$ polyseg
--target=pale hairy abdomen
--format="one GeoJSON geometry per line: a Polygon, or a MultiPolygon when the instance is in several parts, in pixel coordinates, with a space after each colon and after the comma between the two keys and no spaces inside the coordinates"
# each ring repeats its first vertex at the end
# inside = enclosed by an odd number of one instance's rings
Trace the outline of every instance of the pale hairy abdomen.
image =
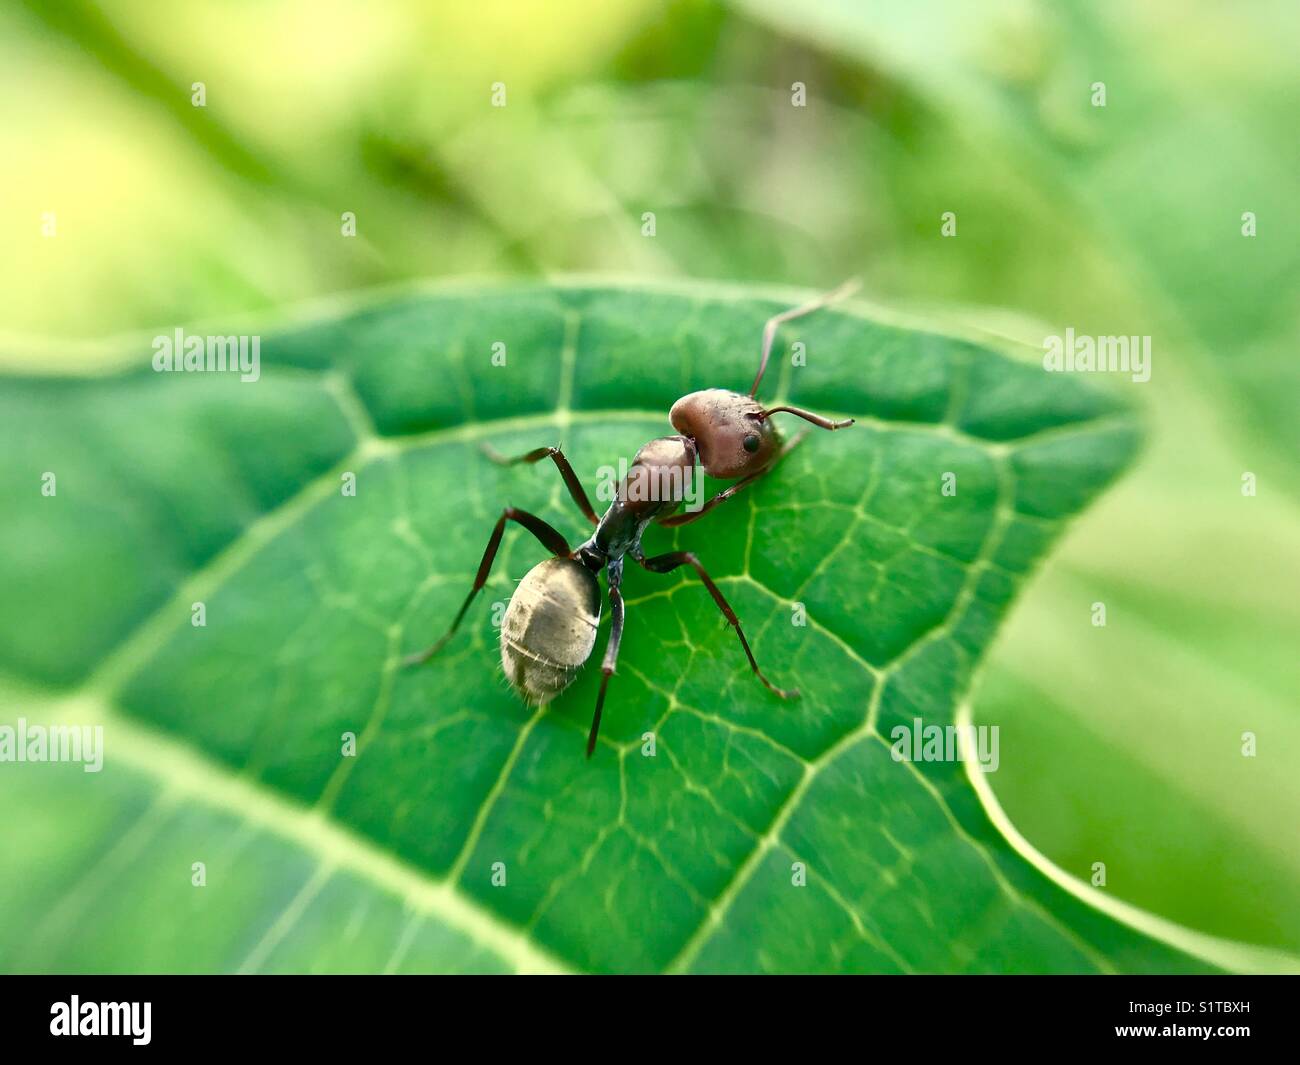
{"type": "Polygon", "coordinates": [[[580,563],[568,558],[550,558],[529,571],[514,592],[501,625],[500,641],[503,670],[509,683],[530,703],[548,702],[566,688],[589,657],[594,646],[600,614],[600,591],[595,575],[580,563]]]}

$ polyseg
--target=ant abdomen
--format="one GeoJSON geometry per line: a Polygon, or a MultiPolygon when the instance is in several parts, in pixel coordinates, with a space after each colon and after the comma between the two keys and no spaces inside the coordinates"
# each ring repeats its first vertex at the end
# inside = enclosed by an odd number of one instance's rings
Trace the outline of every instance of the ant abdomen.
{"type": "Polygon", "coordinates": [[[693,392],[677,400],[671,408],[669,417],[674,428],[694,441],[702,465],[709,476],[720,480],[732,480],[744,477],[764,469],[771,463],[779,446],[779,436],[770,419],[765,417],[763,405],[750,396],[728,390],[716,388],[693,392]]]}
{"type": "Polygon", "coordinates": [[[539,563],[520,581],[505,612],[500,631],[501,659],[506,678],[526,701],[536,704],[548,702],[565,689],[593,651],[600,615],[600,589],[594,572],[572,558],[556,557],[539,563]]]}

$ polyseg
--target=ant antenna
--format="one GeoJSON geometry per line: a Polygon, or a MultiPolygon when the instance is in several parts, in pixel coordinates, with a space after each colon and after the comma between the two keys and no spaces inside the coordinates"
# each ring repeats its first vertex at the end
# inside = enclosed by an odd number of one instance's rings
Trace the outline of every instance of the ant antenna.
{"type": "Polygon", "coordinates": [[[833,290],[820,296],[805,304],[778,314],[769,319],[764,325],[760,365],[749,395],[754,398],[766,370],[777,329],[783,323],[808,314],[850,296],[860,288],[862,282],[857,278],[852,278],[833,290]]]}
{"type": "Polygon", "coordinates": [[[855,425],[855,419],[851,418],[840,420],[833,420],[800,408],[784,405],[764,410],[751,416],[760,421],[765,419],[773,414],[783,412],[790,413],[824,429],[835,430],[855,425]]]}

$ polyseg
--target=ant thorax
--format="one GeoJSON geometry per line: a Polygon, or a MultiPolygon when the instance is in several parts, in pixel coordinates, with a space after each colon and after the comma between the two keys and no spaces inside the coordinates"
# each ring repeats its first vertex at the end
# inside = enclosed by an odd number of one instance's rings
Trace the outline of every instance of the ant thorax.
{"type": "Polygon", "coordinates": [[[695,469],[695,450],[691,441],[681,435],[651,440],[638,451],[626,476],[618,485],[616,498],[634,507],[648,509],[649,505],[659,503],[676,505],[691,494],[695,469]]]}
{"type": "Polygon", "coordinates": [[[669,514],[692,493],[697,473],[695,466],[696,455],[692,441],[685,437],[673,436],[650,441],[638,451],[626,475],[617,486],[614,499],[600,521],[589,543],[610,559],[620,558],[638,544],[645,526],[654,518],[669,514]]]}

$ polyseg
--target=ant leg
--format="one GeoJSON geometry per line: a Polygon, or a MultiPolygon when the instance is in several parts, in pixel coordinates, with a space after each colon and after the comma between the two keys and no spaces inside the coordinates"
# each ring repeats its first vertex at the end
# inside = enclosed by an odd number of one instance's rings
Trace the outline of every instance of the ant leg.
{"type": "Polygon", "coordinates": [[[602,678],[588,739],[586,752],[588,759],[592,756],[596,744],[609,678],[614,673],[619,653],[624,625],[624,605],[620,590],[622,563],[611,565],[608,570],[608,591],[611,607],[611,628],[602,665],[602,678]]]}
{"type": "Polygon", "coordinates": [[[642,558],[636,560],[646,569],[658,573],[666,573],[684,564],[692,566],[728,622],[735,630],[753,671],[766,688],[783,698],[796,698],[800,695],[797,689],[784,690],[773,685],[764,675],[756,661],[736,615],[721,592],[693,553],[684,551],[664,554],[646,559],[642,558]]]}
{"type": "Polygon", "coordinates": [[[513,521],[525,528],[556,556],[567,557],[572,553],[563,536],[543,520],[527,512],[508,506],[502,512],[493,529],[480,564],[473,586],[447,632],[433,644],[422,651],[411,654],[401,661],[404,667],[423,664],[436,655],[457,630],[472,601],[485,585],[500,545],[507,521],[513,521]]]}
{"type": "Polygon", "coordinates": [[[833,430],[849,427],[855,424],[855,419],[850,418],[836,421],[800,408],[783,405],[764,410],[761,414],[754,416],[762,420],[773,414],[783,412],[790,413],[824,429],[833,430]]]}
{"type": "Polygon", "coordinates": [[[860,281],[855,278],[844,283],[837,288],[802,305],[780,313],[769,319],[764,325],[760,366],[749,395],[754,397],[767,367],[776,332],[781,324],[813,312],[850,295],[858,289],[860,281]]]}
{"type": "Polygon", "coordinates": [[[769,464],[762,469],[741,479],[720,492],[708,501],[697,511],[684,512],[661,520],[658,524],[668,527],[674,527],[688,524],[699,519],[711,510],[733,496],[743,488],[770,472],[781,459],[798,445],[809,434],[807,430],[800,433],[780,449],[769,464]]]}
{"type": "Polygon", "coordinates": [[[499,465],[507,466],[521,463],[532,464],[549,457],[553,460],[563,478],[573,500],[593,525],[598,524],[598,518],[575,472],[559,447],[543,447],[514,458],[502,456],[484,442],[480,448],[490,460],[499,465]]]}

